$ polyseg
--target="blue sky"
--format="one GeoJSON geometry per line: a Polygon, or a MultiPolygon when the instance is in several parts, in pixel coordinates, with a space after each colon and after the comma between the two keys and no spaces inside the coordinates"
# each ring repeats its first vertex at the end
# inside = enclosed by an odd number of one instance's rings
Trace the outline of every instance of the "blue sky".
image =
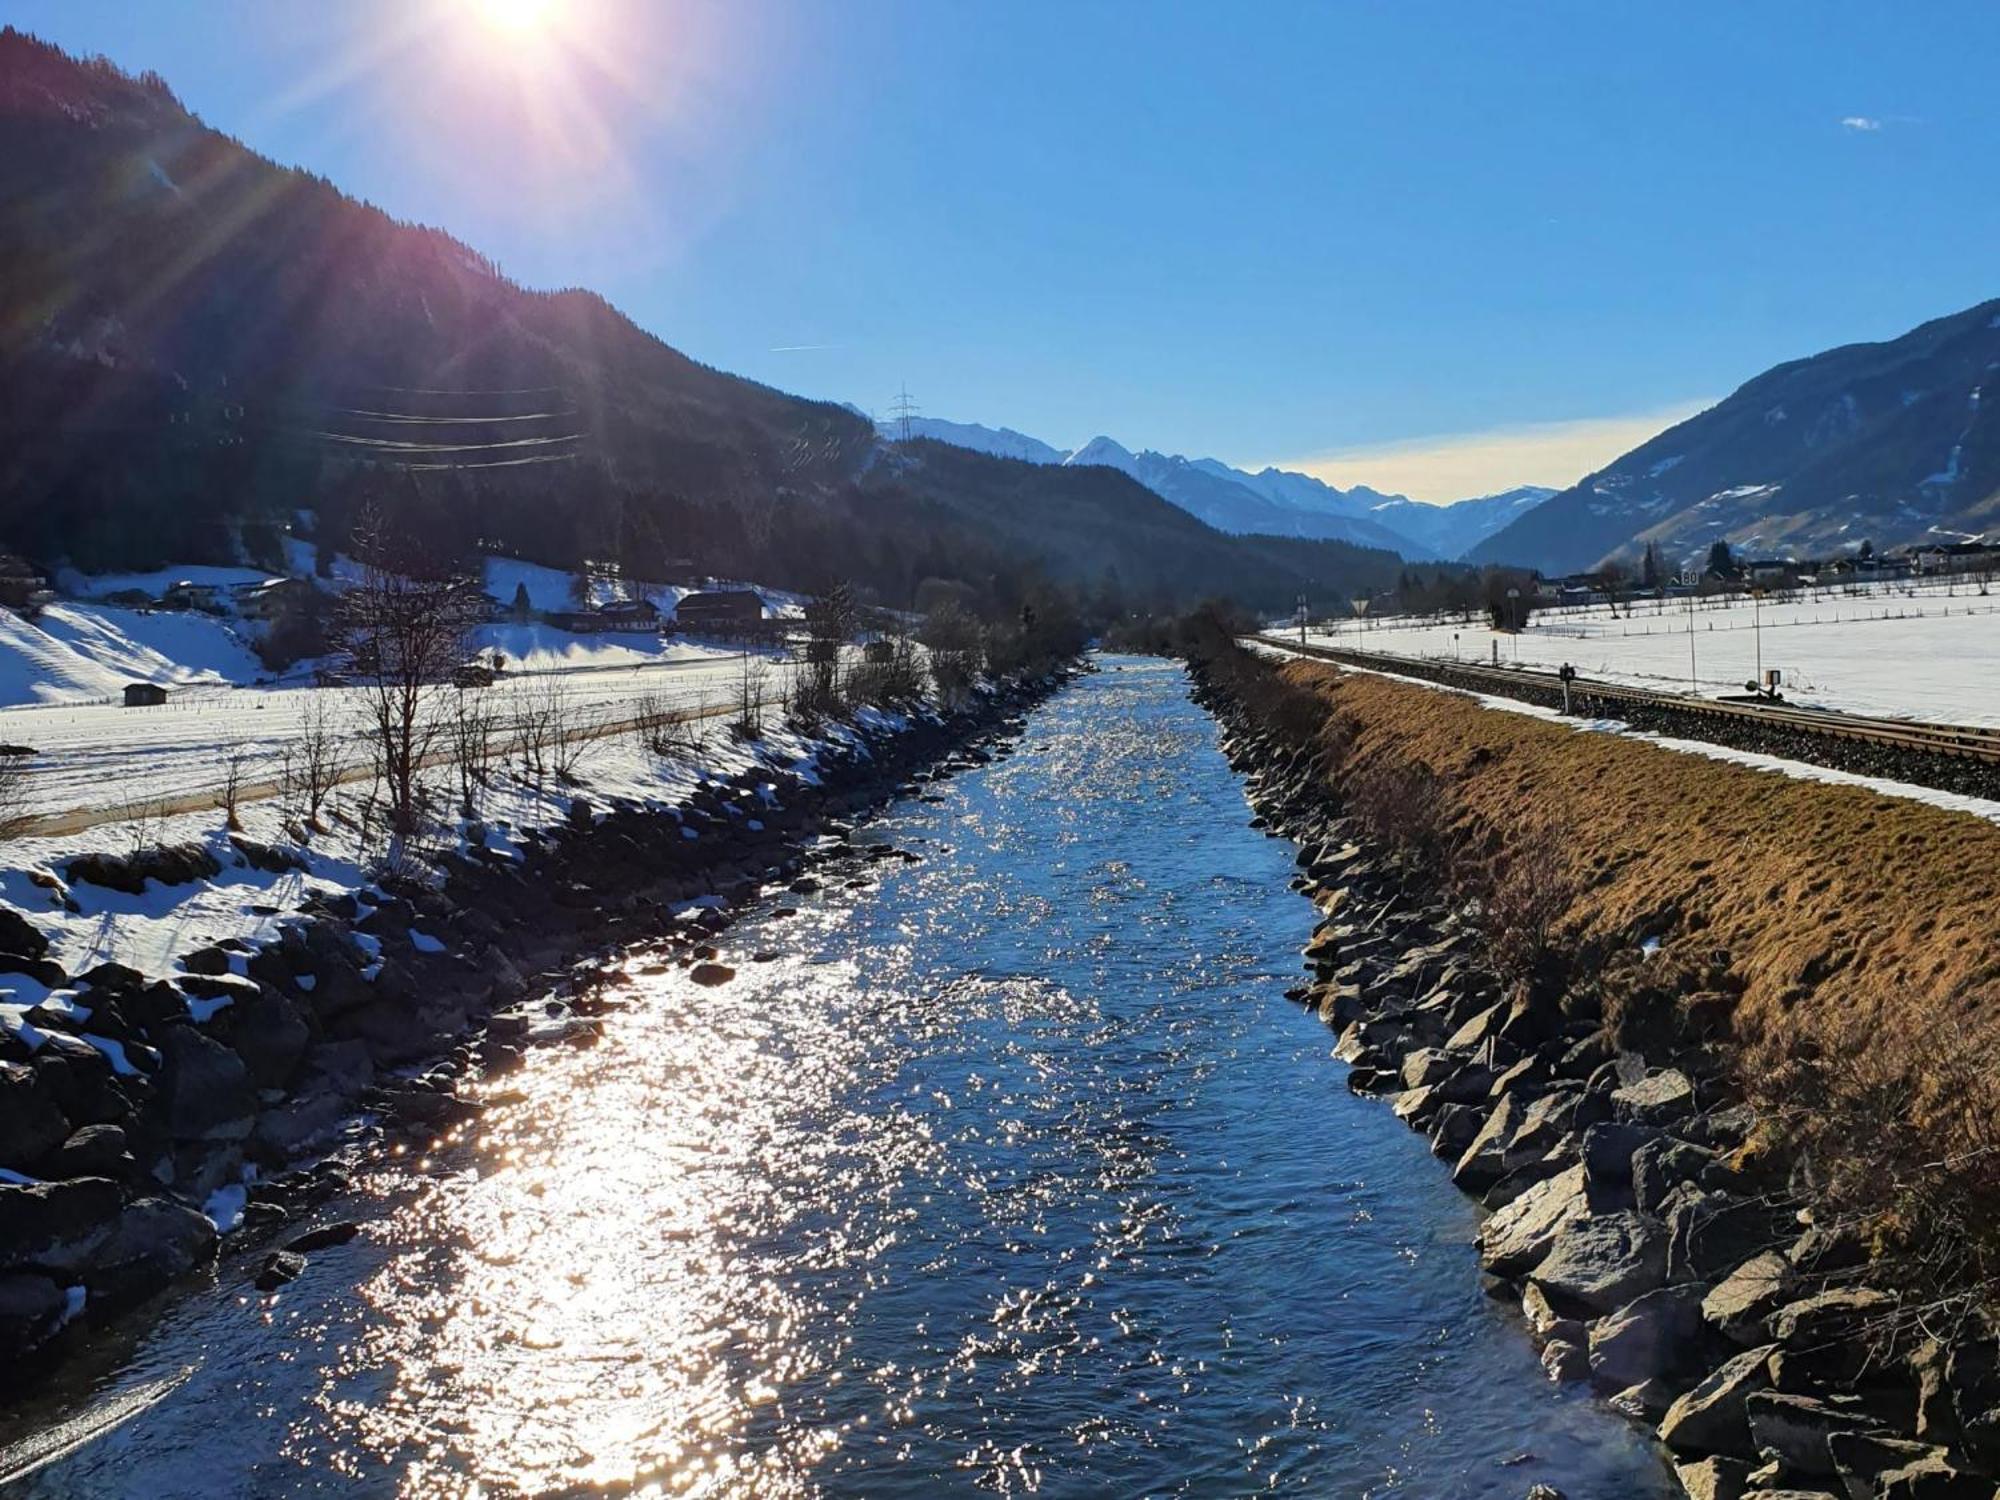
{"type": "Polygon", "coordinates": [[[1062,445],[1105,431],[1131,446],[1298,466],[1435,499],[1527,481],[1562,483],[1776,361],[1905,328],[1997,293],[2000,131],[1990,71],[2000,52],[2000,6],[1929,0],[1924,4],[1256,3],[679,0],[0,0],[0,16],[67,46],[161,72],[206,121],[403,216],[443,224],[531,285],[591,285],[695,358],[787,388],[883,410],[902,381],[932,414],[1014,427],[1062,445]],[[520,3],[548,8],[518,27],[493,12],[520,3]]]}

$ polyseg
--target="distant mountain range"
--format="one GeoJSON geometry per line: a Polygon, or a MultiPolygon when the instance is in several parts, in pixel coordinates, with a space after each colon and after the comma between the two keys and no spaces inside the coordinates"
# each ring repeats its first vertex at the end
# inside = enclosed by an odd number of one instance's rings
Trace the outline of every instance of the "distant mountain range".
{"type": "MultiPolygon", "coordinates": [[[[1211,458],[1191,459],[1150,450],[1135,452],[1102,435],[1073,450],[1063,450],[1012,429],[926,418],[911,418],[909,435],[1036,464],[1114,468],[1222,532],[1344,541],[1393,551],[1407,560],[1454,560],[1555,493],[1550,487],[1528,486],[1444,505],[1430,505],[1360,486],[1344,491],[1306,474],[1269,467],[1253,474],[1211,458]]],[[[884,436],[900,437],[901,423],[883,423],[884,436]]]]}
{"type": "Polygon", "coordinates": [[[376,513],[443,550],[498,552],[566,569],[610,560],[638,578],[703,571],[810,591],[842,577],[882,603],[906,607],[927,584],[948,583],[986,608],[1011,611],[1049,581],[1087,593],[1106,607],[1175,608],[1213,595],[1284,609],[1301,593],[1328,601],[1394,581],[1398,557],[1340,542],[1224,535],[1120,471],[1019,461],[996,434],[983,452],[940,444],[883,445],[867,419],[835,403],[803,399],[695,362],[588,291],[526,289],[444,231],[396,221],[312,174],[282,167],[202,124],[156,75],[137,77],[0,26],[0,548],[54,567],[113,572],[202,563],[282,565],[284,533],[306,527],[333,546],[376,513]]]}
{"type": "Polygon", "coordinates": [[[1700,559],[1718,539],[1742,556],[1819,557],[1857,550],[1865,540],[1879,549],[2000,536],[2000,299],[1929,322],[1890,342],[1850,344],[1769,369],[1716,405],[1654,438],[1482,540],[1471,552],[1475,560],[1524,563],[1557,572],[1580,571],[1611,555],[1635,556],[1653,541],[1675,565],[1700,559]]]}

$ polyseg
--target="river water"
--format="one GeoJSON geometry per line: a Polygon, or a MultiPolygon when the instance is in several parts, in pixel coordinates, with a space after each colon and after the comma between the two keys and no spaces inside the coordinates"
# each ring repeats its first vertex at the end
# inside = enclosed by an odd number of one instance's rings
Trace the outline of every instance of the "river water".
{"type": "Polygon", "coordinates": [[[153,1404],[26,1482],[31,1496],[451,1496],[574,1493],[805,1496],[1087,1495],[1516,1497],[1541,1480],[1578,1499],[1668,1494],[1661,1464],[1624,1422],[1544,1379],[1518,1320],[1478,1291],[1473,1208],[1387,1107],[1349,1095],[1326,1028],[1285,1000],[1314,912],[1288,885],[1292,848],[1250,830],[1240,789],[1173,666],[1115,659],[1037,711],[1014,757],[941,783],[863,830],[924,857],[876,864],[879,883],[798,900],[798,914],[747,919],[721,940],[742,964],[733,984],[698,990],[677,970],[636,975],[597,1047],[549,1047],[492,1085],[485,1115],[431,1152],[382,1162],[335,1208],[367,1225],[274,1298],[258,1297],[236,1273],[178,1303],[90,1399],[172,1388],[153,1404]]]}

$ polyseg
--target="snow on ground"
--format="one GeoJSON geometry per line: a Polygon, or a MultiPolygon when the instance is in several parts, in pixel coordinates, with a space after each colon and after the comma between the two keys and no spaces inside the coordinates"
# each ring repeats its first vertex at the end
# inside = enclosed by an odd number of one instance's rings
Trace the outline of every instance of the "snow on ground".
{"type": "Polygon", "coordinates": [[[0,609],[0,703],[82,703],[112,699],[132,680],[145,680],[173,686],[251,681],[263,670],[243,636],[223,620],[203,614],[57,602],[31,621],[0,609]]]}
{"type": "Polygon", "coordinates": [[[508,669],[543,672],[616,667],[630,667],[735,660],[742,648],[694,642],[642,632],[577,635],[544,624],[490,624],[473,632],[476,652],[487,655],[497,651],[504,655],[508,669]]]}
{"type": "MultiPolygon", "coordinates": [[[[301,903],[314,892],[365,891],[380,874],[397,865],[378,828],[364,830],[357,815],[369,788],[356,784],[335,792],[326,830],[302,849],[308,868],[274,875],[241,862],[214,809],[136,823],[114,823],[55,838],[23,837],[0,843],[0,900],[21,911],[51,940],[50,956],[73,974],[113,960],[156,978],[174,975],[178,956],[230,937],[258,947],[275,940],[301,903]],[[85,852],[131,853],[138,845],[191,843],[204,845],[224,867],[211,879],[170,886],[149,880],[144,894],[130,895],[60,878],[68,861],[85,852]]],[[[807,739],[780,724],[773,713],[760,742],[735,741],[718,718],[693,726],[698,738],[687,752],[662,758],[632,734],[608,735],[588,743],[574,787],[529,777],[522,765],[510,764],[497,773],[479,805],[485,846],[507,856],[518,848],[517,833],[564,823],[574,797],[583,796],[601,810],[618,804],[664,810],[678,808],[705,778],[731,775],[764,757],[801,760],[791,768],[811,778],[814,759],[830,744],[853,741],[856,730],[836,724],[825,741],[807,739]]],[[[22,974],[0,974],[0,1030],[25,1026],[21,1011],[50,998],[47,988],[22,974]]],[[[276,802],[264,801],[243,808],[244,836],[271,845],[291,844],[276,802]]],[[[434,830],[429,849],[461,847],[466,834],[454,817],[434,830]]],[[[856,722],[870,728],[900,726],[897,716],[863,709],[856,722]]],[[[429,778],[449,806],[448,769],[429,778]]],[[[412,942],[426,951],[443,940],[412,930],[412,942]]],[[[424,847],[403,854],[421,865],[424,847]]],[[[704,836],[692,823],[683,834],[704,836]]]]}
{"type": "MultiPolygon", "coordinates": [[[[363,689],[302,687],[192,688],[173,694],[164,706],[140,708],[105,703],[0,709],[0,741],[36,750],[27,779],[27,814],[42,815],[81,809],[141,810],[147,802],[216,786],[227,754],[249,756],[248,777],[275,775],[275,756],[286,742],[298,738],[307,709],[330,705],[332,718],[350,742],[349,760],[363,759],[360,722],[366,703],[363,689]]],[[[639,663],[546,675],[508,672],[481,693],[502,720],[553,691],[561,693],[576,714],[593,720],[632,715],[642,700],[655,700],[678,710],[728,705],[736,696],[744,659],[741,653],[722,654],[685,646],[639,663]]],[[[783,667],[772,667],[767,697],[776,702],[783,667]]]]}
{"type": "Polygon", "coordinates": [[[1607,605],[1537,611],[1519,636],[1490,631],[1483,620],[1448,619],[1351,621],[1309,632],[1309,641],[1386,654],[1485,663],[1513,664],[1551,669],[1568,662],[1586,676],[1672,691],[1690,687],[1690,621],[1696,688],[1705,695],[1741,691],[1762,665],[1783,671],[1783,694],[1795,704],[1881,716],[2000,727],[2000,593],[1982,597],[1975,582],[1954,581],[1824,591],[1757,604],[1747,599],[1637,601],[1614,617],[1607,605]]]}
{"type": "Polygon", "coordinates": [[[81,599],[101,599],[111,594],[129,590],[141,590],[156,597],[171,585],[183,581],[224,590],[265,581],[277,575],[265,570],[240,566],[181,565],[142,572],[98,574],[82,574],[66,568],[57,572],[55,586],[65,594],[81,599]]]}

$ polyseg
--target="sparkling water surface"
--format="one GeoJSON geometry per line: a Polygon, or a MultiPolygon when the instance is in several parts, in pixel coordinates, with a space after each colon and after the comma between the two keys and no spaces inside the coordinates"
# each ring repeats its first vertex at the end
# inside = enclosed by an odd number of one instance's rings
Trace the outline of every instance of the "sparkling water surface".
{"type": "Polygon", "coordinates": [[[897,804],[859,834],[923,856],[873,864],[874,885],[773,900],[721,939],[739,977],[711,990],[632,952],[632,980],[595,1048],[548,1047],[484,1086],[490,1107],[434,1151],[379,1162],[334,1209],[367,1225],[270,1300],[233,1275],[177,1303],[99,1389],[59,1410],[18,1413],[3,1436],[167,1382],[168,1394],[24,1484],[26,1495],[183,1497],[595,1494],[930,1497],[956,1495],[1520,1497],[1539,1480],[1582,1500],[1669,1495],[1664,1468],[1635,1428],[1543,1376],[1516,1314],[1482,1297],[1471,1247],[1478,1212],[1384,1105],[1349,1095],[1326,1028],[1285,1000],[1314,912],[1289,886],[1293,848],[1249,829],[1242,793],[1173,665],[1113,658],[1035,713],[1015,755],[897,804]]]}

